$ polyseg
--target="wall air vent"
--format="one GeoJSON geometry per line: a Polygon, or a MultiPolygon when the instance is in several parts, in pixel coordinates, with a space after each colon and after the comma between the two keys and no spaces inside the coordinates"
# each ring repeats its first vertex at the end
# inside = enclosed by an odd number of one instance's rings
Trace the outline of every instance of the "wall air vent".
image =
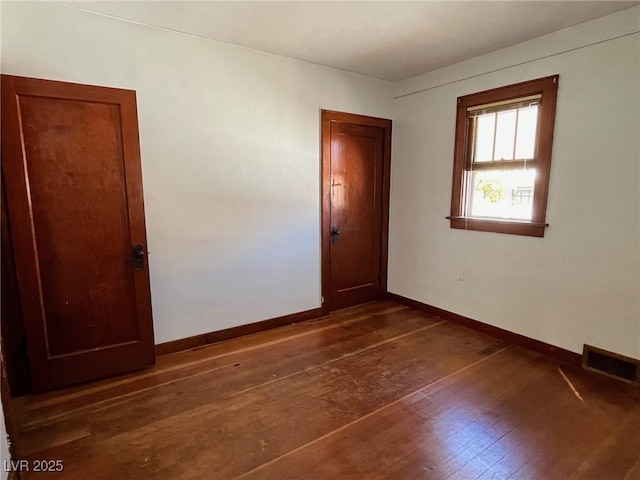
{"type": "Polygon", "coordinates": [[[603,374],[610,377],[627,382],[636,384],[640,384],[640,360],[635,359],[610,352],[588,345],[584,345],[582,367],[588,370],[603,374]]]}

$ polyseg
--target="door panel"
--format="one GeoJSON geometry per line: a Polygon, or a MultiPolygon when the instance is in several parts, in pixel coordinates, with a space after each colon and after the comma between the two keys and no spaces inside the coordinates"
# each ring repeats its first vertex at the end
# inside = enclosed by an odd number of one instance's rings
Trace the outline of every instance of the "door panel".
{"type": "Polygon", "coordinates": [[[380,243],[379,233],[381,200],[377,186],[381,181],[383,129],[378,127],[334,123],[331,127],[331,225],[336,227],[341,231],[331,243],[332,285],[332,303],[335,308],[370,301],[376,298],[379,289],[380,243]]]}
{"type": "Polygon", "coordinates": [[[325,310],[333,310],[379,299],[386,288],[386,245],[388,210],[388,185],[390,121],[336,112],[323,112],[323,258],[323,276],[323,295],[325,299],[325,310]]]}
{"type": "Polygon", "coordinates": [[[154,352],[148,270],[133,270],[133,244],[146,245],[135,96],[132,91],[6,76],[2,76],[2,159],[17,271],[33,386],[37,391],[139,368],[154,362],[154,352]]]}

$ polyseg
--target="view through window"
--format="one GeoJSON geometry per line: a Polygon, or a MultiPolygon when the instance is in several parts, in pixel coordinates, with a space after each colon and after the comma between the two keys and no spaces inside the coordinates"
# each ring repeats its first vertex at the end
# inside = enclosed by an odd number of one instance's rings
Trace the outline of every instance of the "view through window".
{"type": "Polygon", "coordinates": [[[532,213],[535,171],[531,162],[534,158],[538,113],[538,100],[531,100],[503,106],[495,107],[498,111],[487,111],[487,108],[472,110],[472,135],[471,184],[469,199],[471,217],[480,217],[531,220],[532,213]],[[500,162],[509,161],[509,167],[498,169],[500,162]]]}

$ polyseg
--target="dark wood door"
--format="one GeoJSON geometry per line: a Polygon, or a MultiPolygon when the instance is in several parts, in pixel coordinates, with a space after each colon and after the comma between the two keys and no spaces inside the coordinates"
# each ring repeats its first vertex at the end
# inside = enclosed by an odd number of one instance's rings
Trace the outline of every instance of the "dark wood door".
{"type": "Polygon", "coordinates": [[[65,83],[2,75],[2,166],[22,317],[25,331],[32,387],[39,391],[136,369],[155,362],[146,243],[135,91],[65,83]]]}
{"type": "Polygon", "coordinates": [[[388,211],[390,155],[391,121],[382,119],[329,111],[323,111],[323,228],[323,310],[330,311],[379,299],[386,290],[388,211]]]}

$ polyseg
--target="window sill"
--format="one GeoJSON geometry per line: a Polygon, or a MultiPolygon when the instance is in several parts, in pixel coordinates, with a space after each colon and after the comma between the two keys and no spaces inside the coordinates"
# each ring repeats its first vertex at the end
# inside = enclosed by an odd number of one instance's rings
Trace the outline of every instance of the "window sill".
{"type": "Polygon", "coordinates": [[[477,218],[454,216],[448,216],[451,228],[498,233],[528,236],[539,237],[543,237],[545,229],[549,224],[538,222],[477,218]]]}

